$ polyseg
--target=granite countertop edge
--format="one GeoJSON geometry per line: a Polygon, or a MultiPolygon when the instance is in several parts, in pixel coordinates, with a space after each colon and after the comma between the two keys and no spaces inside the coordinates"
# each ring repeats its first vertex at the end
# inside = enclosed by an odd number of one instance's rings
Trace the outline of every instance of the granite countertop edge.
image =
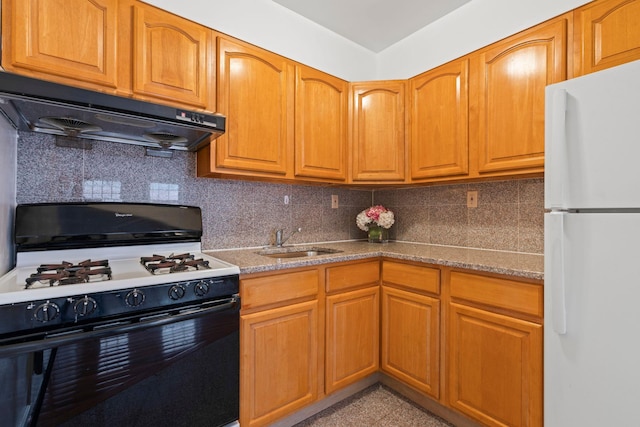
{"type": "Polygon", "coordinates": [[[543,255],[503,251],[433,245],[407,242],[371,243],[364,241],[345,241],[340,242],[288,245],[281,250],[286,251],[296,251],[317,248],[326,248],[341,252],[300,258],[271,258],[258,254],[263,248],[253,248],[226,250],[203,251],[209,255],[239,267],[241,275],[333,263],[379,257],[384,257],[401,260],[412,261],[511,276],[536,280],[544,280],[543,265],[543,255]]]}

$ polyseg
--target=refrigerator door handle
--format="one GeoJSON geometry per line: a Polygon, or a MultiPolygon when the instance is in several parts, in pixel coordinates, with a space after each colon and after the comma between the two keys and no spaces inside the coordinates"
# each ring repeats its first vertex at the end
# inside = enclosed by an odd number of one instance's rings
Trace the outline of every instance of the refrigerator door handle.
{"type": "Polygon", "coordinates": [[[568,167],[567,154],[566,122],[567,100],[567,91],[564,89],[557,89],[553,91],[551,103],[551,114],[548,120],[550,123],[550,131],[547,136],[548,140],[545,148],[546,152],[545,158],[547,163],[545,167],[546,203],[546,207],[550,209],[565,209],[567,188],[566,169],[568,167]]]}
{"type": "Polygon", "coordinates": [[[552,327],[555,332],[561,335],[566,334],[567,327],[566,322],[566,293],[565,295],[566,276],[565,272],[564,223],[567,213],[563,212],[551,212],[548,216],[548,222],[546,231],[549,241],[545,256],[545,277],[548,273],[548,280],[545,284],[551,294],[550,302],[552,327]]]}

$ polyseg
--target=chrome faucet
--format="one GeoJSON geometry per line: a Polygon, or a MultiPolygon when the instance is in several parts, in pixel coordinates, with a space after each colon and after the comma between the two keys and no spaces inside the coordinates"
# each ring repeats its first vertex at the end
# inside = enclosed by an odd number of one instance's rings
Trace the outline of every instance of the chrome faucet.
{"type": "Polygon", "coordinates": [[[285,230],[281,229],[276,230],[276,235],[275,233],[276,238],[275,247],[280,247],[296,233],[302,231],[301,227],[296,228],[298,229],[293,230],[293,231],[288,237],[283,239],[283,235],[284,231],[285,230]]]}

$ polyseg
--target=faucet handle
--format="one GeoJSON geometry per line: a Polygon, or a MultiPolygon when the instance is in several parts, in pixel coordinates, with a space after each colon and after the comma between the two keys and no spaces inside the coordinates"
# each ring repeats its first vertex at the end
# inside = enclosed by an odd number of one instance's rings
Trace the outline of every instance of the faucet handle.
{"type": "Polygon", "coordinates": [[[280,246],[282,246],[283,242],[283,234],[284,230],[282,229],[277,229],[275,233],[275,245],[279,247],[280,246]]]}

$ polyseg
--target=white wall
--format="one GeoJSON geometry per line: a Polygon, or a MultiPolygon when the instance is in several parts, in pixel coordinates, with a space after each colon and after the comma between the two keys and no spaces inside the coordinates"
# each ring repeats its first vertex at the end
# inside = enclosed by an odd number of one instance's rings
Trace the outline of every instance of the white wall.
{"type": "Polygon", "coordinates": [[[472,0],[457,10],[381,52],[376,54],[294,13],[271,0],[145,0],[146,2],[287,57],[350,81],[360,81],[378,79],[408,78],[565,12],[588,2],[588,0],[472,0]]]}
{"type": "Polygon", "coordinates": [[[423,72],[542,22],[589,2],[585,0],[472,0],[460,8],[384,50],[378,56],[378,79],[409,78],[423,72]]]}
{"type": "Polygon", "coordinates": [[[326,29],[270,0],[145,0],[146,2],[214,29],[315,68],[319,69],[349,81],[374,79],[376,75],[376,57],[372,52],[326,29]]]}
{"type": "Polygon", "coordinates": [[[4,119],[0,118],[0,154],[0,276],[13,267],[14,254],[13,253],[13,218],[15,209],[16,199],[17,151],[17,133],[13,127],[4,119]]]}

